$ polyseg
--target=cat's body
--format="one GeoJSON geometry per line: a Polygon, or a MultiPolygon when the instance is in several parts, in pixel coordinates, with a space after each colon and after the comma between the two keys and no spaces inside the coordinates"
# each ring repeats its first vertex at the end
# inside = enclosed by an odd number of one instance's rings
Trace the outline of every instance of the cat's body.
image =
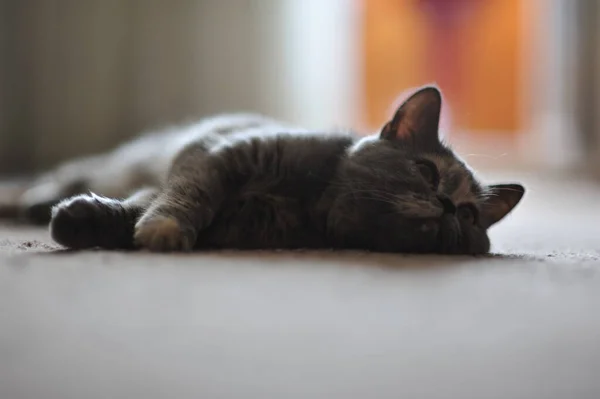
{"type": "Polygon", "coordinates": [[[106,155],[74,161],[43,177],[22,196],[23,207],[33,216],[44,219],[48,207],[62,200],[52,211],[51,231],[55,240],[68,247],[141,248],[164,251],[210,248],[268,249],[279,248],[348,248],[392,252],[459,253],[483,253],[489,250],[488,228],[507,214],[521,199],[523,188],[517,185],[484,186],[477,182],[468,168],[438,138],[437,128],[442,100],[436,88],[424,88],[407,100],[378,135],[362,139],[350,133],[313,133],[256,115],[234,115],[211,118],[196,124],[166,132],[144,136],[106,155]],[[88,190],[107,197],[86,194],[65,198],[88,190]],[[122,198],[136,190],[141,190],[124,201],[106,197],[122,198]]]}
{"type": "Polygon", "coordinates": [[[260,115],[250,114],[225,114],[208,118],[197,122],[146,133],[126,143],[107,153],[70,160],[35,179],[20,198],[20,206],[25,212],[24,216],[34,222],[47,223],[50,217],[49,206],[55,204],[58,199],[89,191],[108,197],[123,198],[144,187],[160,187],[165,183],[168,172],[177,154],[191,143],[217,136],[226,137],[231,134],[272,134],[278,132],[303,132],[303,130],[260,115]]]}

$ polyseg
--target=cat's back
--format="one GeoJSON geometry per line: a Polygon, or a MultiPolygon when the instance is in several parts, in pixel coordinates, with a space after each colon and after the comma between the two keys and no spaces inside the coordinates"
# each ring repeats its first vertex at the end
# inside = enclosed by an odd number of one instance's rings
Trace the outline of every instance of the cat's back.
{"type": "Polygon", "coordinates": [[[292,131],[301,132],[301,129],[259,114],[243,113],[223,114],[206,117],[197,121],[147,132],[120,146],[110,153],[105,163],[107,175],[114,175],[120,173],[133,177],[133,180],[139,180],[159,182],[163,181],[175,158],[187,147],[196,144],[209,148],[225,142],[230,142],[236,137],[266,134],[271,134],[278,131],[292,131]]]}
{"type": "Polygon", "coordinates": [[[165,164],[173,164],[178,157],[189,149],[200,149],[200,153],[204,152],[222,156],[224,162],[237,162],[236,157],[249,158],[253,159],[252,167],[265,170],[256,170],[259,175],[279,165],[285,169],[293,169],[300,165],[302,169],[312,166],[317,166],[325,162],[330,162],[331,157],[336,157],[348,147],[356,138],[355,134],[349,131],[335,132],[314,131],[257,114],[234,114],[232,115],[220,115],[205,119],[196,124],[162,135],[161,139],[165,141],[158,146],[158,156],[152,158],[162,157],[165,164]]]}
{"type": "Polygon", "coordinates": [[[245,135],[261,132],[271,132],[289,130],[301,131],[301,129],[267,117],[259,114],[241,113],[234,114],[221,114],[204,118],[192,123],[171,126],[163,129],[147,132],[117,148],[114,154],[114,158],[132,161],[140,161],[151,160],[155,163],[159,158],[169,162],[180,150],[193,143],[205,143],[209,145],[214,142],[234,136],[245,135]]]}
{"type": "Polygon", "coordinates": [[[274,131],[280,129],[284,130],[292,127],[259,114],[243,113],[210,116],[193,122],[145,132],[106,153],[93,155],[87,155],[67,161],[37,177],[24,192],[19,201],[21,207],[27,208],[40,203],[52,203],[61,198],[83,191],[90,190],[102,195],[113,197],[122,197],[141,187],[162,185],[175,157],[187,146],[195,142],[214,143],[218,137],[224,137],[235,134],[243,134],[247,131],[274,131]]]}

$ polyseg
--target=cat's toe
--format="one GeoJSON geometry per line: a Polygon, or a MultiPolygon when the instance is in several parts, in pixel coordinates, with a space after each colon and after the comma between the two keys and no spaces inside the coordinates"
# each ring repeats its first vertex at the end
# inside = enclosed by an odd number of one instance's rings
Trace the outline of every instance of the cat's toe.
{"type": "Polygon", "coordinates": [[[136,226],[134,239],[137,246],[156,252],[190,251],[193,247],[195,239],[193,233],[182,228],[179,222],[174,217],[158,216],[154,216],[142,219],[136,226]]]}
{"type": "Polygon", "coordinates": [[[52,218],[50,224],[51,237],[58,243],[69,248],[80,249],[102,246],[106,247],[119,231],[111,231],[110,226],[118,216],[118,205],[115,201],[93,195],[82,195],[62,201],[52,209],[52,218]]]}

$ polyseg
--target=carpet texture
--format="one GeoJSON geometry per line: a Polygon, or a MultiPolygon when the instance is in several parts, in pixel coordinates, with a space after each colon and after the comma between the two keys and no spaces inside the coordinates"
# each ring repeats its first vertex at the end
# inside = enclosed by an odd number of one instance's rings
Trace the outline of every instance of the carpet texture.
{"type": "Polygon", "coordinates": [[[455,257],[384,255],[355,252],[227,252],[184,255],[161,255],[92,251],[75,253],[63,251],[50,241],[46,230],[0,225],[0,399],[59,398],[381,398],[600,398],[600,234],[599,189],[585,182],[525,176],[528,193],[517,210],[491,232],[494,254],[483,257],[455,257]]]}

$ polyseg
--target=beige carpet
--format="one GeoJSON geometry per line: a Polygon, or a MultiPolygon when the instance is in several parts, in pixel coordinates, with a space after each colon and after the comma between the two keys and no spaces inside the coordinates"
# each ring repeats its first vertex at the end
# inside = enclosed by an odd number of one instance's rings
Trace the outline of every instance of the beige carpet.
{"type": "Polygon", "coordinates": [[[491,233],[497,255],[477,258],[397,256],[356,253],[216,253],[176,256],[99,252],[71,253],[57,252],[44,230],[0,226],[0,399],[201,398],[528,398],[600,398],[600,190],[584,182],[529,178],[527,195],[519,209],[491,233]]]}

